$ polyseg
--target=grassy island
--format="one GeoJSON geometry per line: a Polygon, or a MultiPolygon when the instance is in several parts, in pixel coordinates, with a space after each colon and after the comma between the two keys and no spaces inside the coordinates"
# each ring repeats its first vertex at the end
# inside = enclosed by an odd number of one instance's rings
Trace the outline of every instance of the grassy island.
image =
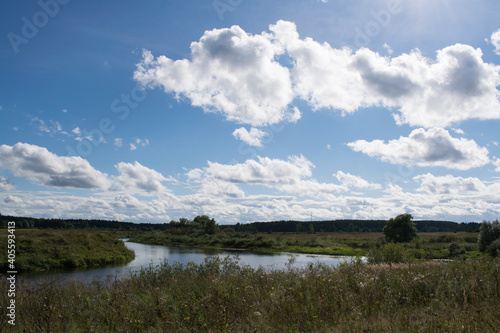
{"type": "MultiPolygon", "coordinates": [[[[15,263],[17,271],[42,271],[52,269],[94,267],[131,261],[135,256],[134,252],[128,249],[123,242],[101,231],[89,230],[55,230],[21,229],[16,231],[16,254],[15,263]]],[[[0,266],[4,271],[8,264],[5,250],[0,255],[0,266]]],[[[2,244],[6,244],[7,230],[0,230],[2,244]]]]}
{"type": "MultiPolygon", "coordinates": [[[[243,249],[258,252],[285,252],[350,256],[364,256],[385,246],[384,236],[381,232],[361,233],[354,232],[316,233],[274,233],[270,234],[260,233],[236,232],[229,230],[219,231],[209,235],[200,230],[183,228],[185,229],[170,229],[162,231],[140,232],[131,237],[129,241],[148,244],[174,246],[190,246],[194,247],[243,249]]],[[[445,259],[459,257],[476,257],[481,255],[477,247],[478,233],[460,232],[447,232],[445,233],[419,233],[417,238],[408,243],[400,244],[404,249],[407,255],[416,259],[445,259]]]]}

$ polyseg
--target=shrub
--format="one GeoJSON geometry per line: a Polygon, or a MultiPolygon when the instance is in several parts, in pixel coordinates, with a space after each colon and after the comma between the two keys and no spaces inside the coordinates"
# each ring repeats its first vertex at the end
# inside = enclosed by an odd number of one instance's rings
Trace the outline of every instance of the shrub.
{"type": "Polygon", "coordinates": [[[416,237],[416,229],[415,225],[412,220],[413,218],[411,214],[402,214],[388,220],[386,225],[383,230],[383,232],[388,242],[409,242],[416,237]]]}
{"type": "Polygon", "coordinates": [[[500,257],[500,238],[498,239],[497,239],[490,244],[486,250],[487,253],[494,257],[500,257]]]}
{"type": "Polygon", "coordinates": [[[410,252],[401,245],[399,244],[389,243],[379,247],[373,248],[368,252],[367,257],[368,262],[372,264],[390,263],[404,263],[412,261],[413,257],[410,252]]]}
{"type": "Polygon", "coordinates": [[[453,242],[448,245],[449,256],[456,256],[465,253],[465,249],[464,246],[456,242],[453,242]]]}
{"type": "Polygon", "coordinates": [[[491,243],[500,238],[500,228],[499,221],[497,220],[493,223],[485,221],[481,224],[479,237],[478,240],[478,247],[481,252],[485,252],[491,243]]]}

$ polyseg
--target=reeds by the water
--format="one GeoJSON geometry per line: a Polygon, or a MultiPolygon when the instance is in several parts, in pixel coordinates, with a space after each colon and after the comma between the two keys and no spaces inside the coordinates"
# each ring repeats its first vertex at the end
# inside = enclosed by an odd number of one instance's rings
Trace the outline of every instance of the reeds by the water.
{"type": "MultiPolygon", "coordinates": [[[[500,325],[500,262],[496,259],[486,258],[448,262],[414,262],[395,264],[369,265],[360,261],[335,267],[312,265],[305,269],[289,268],[278,272],[239,266],[236,259],[211,257],[203,264],[164,264],[146,269],[119,281],[111,278],[106,282],[83,283],[74,281],[61,285],[48,283],[37,287],[20,284],[16,294],[17,318],[15,328],[8,325],[4,315],[0,320],[0,331],[29,332],[497,332],[500,325]]],[[[6,298],[2,296],[2,309],[6,307],[6,298]]],[[[7,294],[2,283],[0,293],[7,294]]]]}

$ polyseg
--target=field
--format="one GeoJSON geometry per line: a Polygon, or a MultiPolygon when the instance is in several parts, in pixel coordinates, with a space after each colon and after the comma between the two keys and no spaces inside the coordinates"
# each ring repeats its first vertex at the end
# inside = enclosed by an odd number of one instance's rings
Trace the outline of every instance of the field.
{"type": "MultiPolygon", "coordinates": [[[[39,271],[53,269],[92,267],[110,264],[126,263],[135,257],[133,251],[127,249],[123,242],[102,231],[86,230],[54,230],[20,229],[15,231],[16,239],[16,254],[15,263],[18,271],[39,271]]],[[[5,270],[7,266],[6,248],[7,230],[0,230],[2,243],[5,247],[5,251],[0,251],[0,267],[5,270]]]]}
{"type": "MultiPolygon", "coordinates": [[[[143,232],[132,235],[130,240],[135,242],[160,245],[247,249],[258,252],[286,252],[354,256],[365,256],[372,250],[384,246],[384,237],[382,233],[345,233],[341,232],[331,233],[279,233],[267,234],[259,233],[255,234],[243,232],[220,232],[210,235],[191,230],[173,229],[175,230],[143,232]]],[[[403,245],[409,255],[417,259],[445,259],[459,256],[464,257],[476,257],[481,255],[477,248],[478,233],[460,232],[456,233],[419,233],[417,238],[411,242],[403,245]]]]}
{"type": "MultiPolygon", "coordinates": [[[[8,325],[6,316],[0,317],[0,331],[27,332],[496,332],[500,324],[500,260],[479,253],[477,249],[478,233],[420,233],[418,238],[407,244],[385,243],[382,233],[291,233],[259,234],[229,231],[219,231],[211,235],[191,230],[171,230],[128,233],[134,241],[154,244],[225,248],[242,248],[263,252],[282,251],[367,256],[365,263],[359,258],[350,264],[343,264],[337,267],[315,264],[303,269],[293,268],[292,261],[286,269],[270,271],[238,265],[238,259],[210,257],[202,264],[163,264],[131,274],[120,281],[109,277],[107,281],[95,281],[89,284],[71,280],[62,284],[44,280],[37,285],[22,282],[16,289],[16,326],[8,325]],[[429,258],[451,258],[451,261],[428,261],[429,258]]],[[[16,230],[17,265],[27,270],[37,270],[55,267],[83,267],[130,260],[133,256],[117,238],[126,236],[125,232],[110,232],[90,230],[16,230]]],[[[0,306],[7,308],[8,297],[0,297],[0,306]]],[[[0,284],[0,292],[7,295],[7,284],[0,284]]]]}
{"type": "MultiPolygon", "coordinates": [[[[208,258],[204,264],[172,265],[165,264],[150,268],[119,281],[95,282],[89,285],[73,281],[60,286],[49,282],[38,287],[23,285],[17,289],[17,315],[16,327],[10,327],[13,332],[291,332],[496,332],[500,324],[500,262],[496,259],[488,258],[461,260],[450,262],[412,262],[404,264],[369,265],[359,261],[334,268],[320,265],[313,265],[301,270],[290,268],[280,271],[267,271],[240,266],[232,259],[208,258]]],[[[0,319],[0,332],[10,331],[4,315],[0,319]]],[[[6,284],[1,284],[1,294],[6,294],[6,284]]],[[[6,307],[6,298],[2,297],[0,306],[6,307]]]]}

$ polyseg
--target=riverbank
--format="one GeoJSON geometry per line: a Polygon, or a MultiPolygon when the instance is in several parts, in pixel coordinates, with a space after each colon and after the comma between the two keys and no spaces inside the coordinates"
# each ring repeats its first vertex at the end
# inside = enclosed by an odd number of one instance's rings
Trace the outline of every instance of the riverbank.
{"type": "MultiPolygon", "coordinates": [[[[141,232],[131,236],[129,241],[147,244],[173,246],[185,246],[222,249],[228,248],[248,250],[259,253],[286,252],[346,256],[365,256],[383,247],[385,243],[383,233],[346,233],[342,232],[330,233],[275,233],[271,234],[239,232],[226,232],[220,231],[211,235],[191,229],[187,230],[175,229],[162,231],[141,232]]],[[[477,246],[478,233],[459,232],[457,233],[419,233],[417,238],[411,242],[400,245],[408,255],[415,259],[445,259],[461,257],[476,257],[481,256],[477,246]]]]}
{"type": "MultiPolygon", "coordinates": [[[[73,268],[86,268],[130,262],[135,256],[134,252],[128,249],[122,241],[118,240],[108,233],[94,230],[59,230],[49,229],[43,230],[31,229],[16,230],[16,251],[15,266],[18,271],[42,271],[54,269],[73,268]]],[[[0,255],[0,268],[6,269],[8,264],[5,250],[0,255]]],[[[7,230],[0,230],[0,236],[2,240],[2,244],[6,244],[7,230]]]]}
{"type": "MultiPolygon", "coordinates": [[[[102,332],[143,331],[166,332],[355,332],[367,331],[442,332],[494,332],[500,325],[500,262],[496,259],[482,258],[478,260],[455,261],[446,263],[429,262],[389,265],[370,265],[359,262],[332,267],[324,265],[311,265],[305,269],[288,269],[277,271],[268,271],[241,266],[233,259],[221,259],[212,257],[203,264],[164,264],[132,275],[125,279],[89,284],[73,281],[62,285],[46,284],[34,292],[31,286],[21,285],[16,295],[19,317],[13,331],[102,332]]],[[[7,323],[0,320],[0,331],[7,331],[7,323]]],[[[6,286],[2,283],[0,292],[6,294],[6,286]]],[[[5,298],[1,298],[1,307],[5,306],[5,298]]]]}

